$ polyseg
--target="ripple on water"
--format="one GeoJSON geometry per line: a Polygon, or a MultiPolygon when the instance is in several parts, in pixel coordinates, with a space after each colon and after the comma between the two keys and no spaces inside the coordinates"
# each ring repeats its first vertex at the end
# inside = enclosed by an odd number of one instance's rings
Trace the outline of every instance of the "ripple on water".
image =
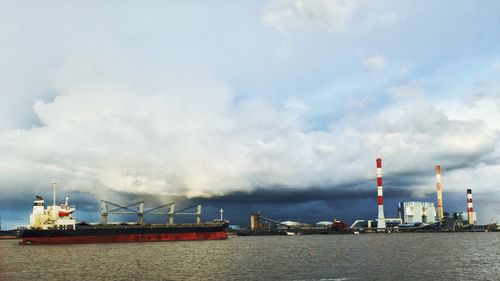
{"type": "Polygon", "coordinates": [[[307,281],[366,280],[500,280],[500,233],[433,233],[427,234],[400,234],[289,236],[231,237],[225,241],[163,242],[114,244],[18,246],[13,240],[0,241],[0,280],[177,280],[303,280],[307,281]]]}

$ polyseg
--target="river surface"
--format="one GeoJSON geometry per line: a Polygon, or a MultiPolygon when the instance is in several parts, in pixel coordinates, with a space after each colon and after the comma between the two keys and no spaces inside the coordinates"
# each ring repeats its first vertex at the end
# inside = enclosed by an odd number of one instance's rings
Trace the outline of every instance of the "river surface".
{"type": "Polygon", "coordinates": [[[21,246],[16,244],[18,240],[0,240],[0,280],[500,280],[500,233],[440,233],[410,234],[397,234],[326,235],[306,236],[282,236],[232,237],[223,241],[167,242],[112,244],[63,245],[41,245],[21,246]]]}

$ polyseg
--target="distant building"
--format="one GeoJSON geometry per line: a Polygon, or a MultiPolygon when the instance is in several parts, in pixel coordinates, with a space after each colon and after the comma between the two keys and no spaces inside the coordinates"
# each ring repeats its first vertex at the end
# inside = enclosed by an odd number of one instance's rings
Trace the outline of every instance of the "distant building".
{"type": "MultiPolygon", "coordinates": [[[[457,212],[449,214],[446,216],[448,219],[452,219],[461,221],[465,224],[468,224],[468,213],[466,212],[457,212]]],[[[473,212],[473,220],[475,224],[477,221],[477,217],[476,212],[473,212]]]]}
{"type": "Polygon", "coordinates": [[[279,227],[278,225],[278,229],[287,229],[288,227],[297,228],[303,228],[301,229],[311,228],[311,225],[306,223],[290,221],[283,221],[279,227]]]}
{"type": "Polygon", "coordinates": [[[437,216],[436,209],[433,202],[401,202],[397,205],[399,206],[398,210],[399,216],[404,224],[408,224],[423,223],[431,224],[437,222],[437,216]]]}
{"type": "Polygon", "coordinates": [[[316,227],[323,228],[330,228],[333,224],[333,222],[329,221],[321,221],[316,223],[316,227]]]}
{"type": "MultiPolygon", "coordinates": [[[[351,229],[362,230],[377,229],[378,227],[378,221],[376,220],[356,220],[350,227],[351,229]]],[[[403,223],[401,218],[386,218],[384,219],[385,223],[387,229],[388,226],[389,228],[397,226],[403,223]]]]}

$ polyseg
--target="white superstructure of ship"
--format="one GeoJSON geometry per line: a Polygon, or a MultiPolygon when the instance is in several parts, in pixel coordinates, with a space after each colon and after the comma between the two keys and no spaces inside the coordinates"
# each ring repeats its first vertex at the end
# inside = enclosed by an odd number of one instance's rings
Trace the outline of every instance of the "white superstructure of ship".
{"type": "Polygon", "coordinates": [[[70,206],[68,202],[67,196],[65,202],[59,205],[56,204],[56,191],[59,187],[57,182],[54,181],[52,184],[53,190],[53,205],[49,206],[46,209],[44,200],[42,196],[38,196],[34,202],[33,210],[30,216],[30,228],[35,229],[75,229],[76,220],[72,215],[75,210],[76,210],[74,206],[70,206]]]}

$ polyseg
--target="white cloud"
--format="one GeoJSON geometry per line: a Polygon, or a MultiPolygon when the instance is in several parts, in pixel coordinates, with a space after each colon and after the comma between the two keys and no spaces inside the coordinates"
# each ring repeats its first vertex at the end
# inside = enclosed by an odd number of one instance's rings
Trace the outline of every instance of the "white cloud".
{"type": "Polygon", "coordinates": [[[2,156],[0,186],[38,186],[55,178],[60,179],[68,189],[95,194],[101,198],[107,194],[136,193],[195,196],[207,196],[227,194],[234,191],[249,191],[259,187],[270,188],[277,186],[299,189],[314,187],[342,188],[346,184],[373,179],[374,158],[384,158],[384,172],[390,176],[403,175],[410,182],[394,188],[417,188],[414,195],[435,191],[433,168],[438,162],[444,169],[459,169],[446,175],[450,183],[447,191],[462,191],[463,185],[450,182],[473,182],[479,171],[486,171],[489,176],[477,193],[495,192],[494,176],[500,174],[498,166],[498,127],[492,126],[499,119],[491,105],[497,105],[499,98],[492,96],[474,102],[464,103],[458,112],[469,112],[461,117],[450,110],[446,111],[429,103],[424,95],[410,94],[421,91],[419,80],[388,90],[396,97],[405,96],[369,114],[357,115],[348,114],[330,123],[326,129],[317,129],[308,121],[313,110],[300,99],[290,99],[279,106],[261,98],[236,99],[233,91],[224,84],[197,77],[169,79],[147,75],[121,74],[113,77],[113,71],[101,70],[82,75],[81,69],[93,69],[76,64],[65,69],[53,92],[61,93],[53,100],[36,102],[32,108],[41,126],[28,129],[6,130],[0,134],[0,152],[2,156]],[[128,79],[134,75],[142,79],[128,79]]]}
{"type": "Polygon", "coordinates": [[[157,81],[153,77],[141,82],[149,87],[141,87],[116,77],[103,84],[98,82],[102,74],[97,73],[80,81],[66,79],[65,85],[59,85],[63,94],[50,101],[35,103],[33,108],[43,126],[37,128],[6,131],[0,135],[0,151],[4,160],[0,164],[4,176],[0,180],[2,184],[16,186],[20,181],[32,184],[49,181],[53,178],[60,178],[70,188],[88,193],[123,192],[195,196],[208,196],[263,187],[286,186],[290,188],[327,187],[373,178],[373,160],[379,155],[385,159],[387,173],[404,173],[429,169],[439,160],[443,166],[467,166],[467,162],[479,162],[495,150],[498,133],[486,126],[484,122],[475,120],[463,121],[452,119],[424,101],[404,100],[379,112],[374,116],[357,119],[342,119],[332,123],[327,130],[312,130],[308,122],[307,108],[298,101],[291,100],[282,106],[274,105],[262,99],[248,99],[236,101],[231,90],[222,84],[203,80],[192,83],[170,81],[166,83],[157,81]]]}
{"type": "Polygon", "coordinates": [[[497,97],[492,95],[478,96],[473,100],[467,103],[461,102],[449,102],[445,105],[443,104],[439,105],[447,114],[453,118],[460,120],[464,120],[468,121],[475,120],[483,120],[490,128],[500,130],[500,97],[500,90],[497,97]]]}
{"type": "Polygon", "coordinates": [[[384,69],[386,65],[386,59],[383,57],[379,55],[374,55],[370,56],[363,58],[363,64],[369,68],[374,71],[380,71],[384,69]]]}

